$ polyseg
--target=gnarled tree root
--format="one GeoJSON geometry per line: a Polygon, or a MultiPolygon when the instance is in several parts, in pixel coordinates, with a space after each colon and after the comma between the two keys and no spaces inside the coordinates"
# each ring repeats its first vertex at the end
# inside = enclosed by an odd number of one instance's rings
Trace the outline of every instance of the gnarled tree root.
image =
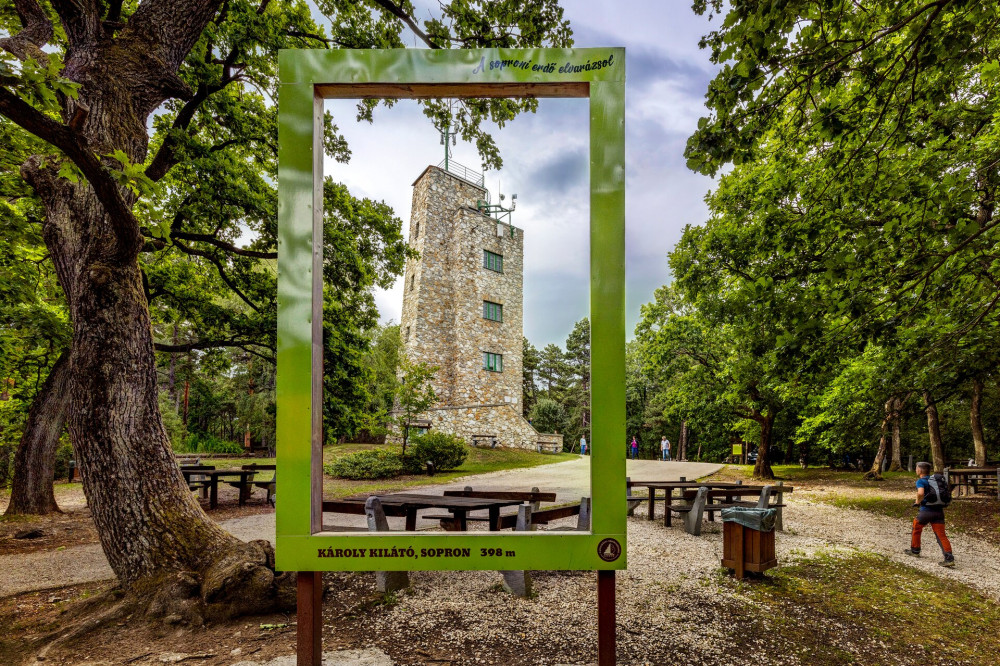
{"type": "Polygon", "coordinates": [[[117,587],[78,604],[68,612],[60,629],[40,638],[38,657],[44,657],[82,636],[127,616],[145,617],[148,621],[176,625],[200,626],[210,621],[220,621],[242,616],[294,610],[296,605],[296,578],[294,573],[279,573],[274,570],[274,552],[270,542],[259,540],[239,544],[238,548],[220,555],[202,572],[170,571],[144,578],[127,587],[117,587]]]}

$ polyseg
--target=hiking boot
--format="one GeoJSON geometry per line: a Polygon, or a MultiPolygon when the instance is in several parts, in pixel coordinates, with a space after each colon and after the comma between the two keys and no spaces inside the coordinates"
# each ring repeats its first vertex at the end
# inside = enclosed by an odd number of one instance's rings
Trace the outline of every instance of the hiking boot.
{"type": "Polygon", "coordinates": [[[915,557],[920,557],[920,551],[918,550],[914,550],[911,548],[906,548],[904,551],[905,554],[915,557]]]}
{"type": "Polygon", "coordinates": [[[938,563],[941,567],[953,568],[956,566],[955,559],[953,558],[948,558],[938,563]]]}

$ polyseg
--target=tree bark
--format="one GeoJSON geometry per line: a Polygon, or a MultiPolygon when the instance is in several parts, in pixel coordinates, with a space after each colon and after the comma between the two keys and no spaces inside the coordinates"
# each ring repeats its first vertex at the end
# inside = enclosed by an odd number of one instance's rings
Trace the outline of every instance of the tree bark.
{"type": "Polygon", "coordinates": [[[31,514],[41,515],[60,511],[54,497],[53,485],[56,456],[60,438],[65,429],[69,403],[68,381],[69,377],[69,350],[62,353],[50,371],[39,392],[35,397],[15,456],[14,473],[9,504],[5,515],[31,514]]]}
{"type": "Polygon", "coordinates": [[[767,414],[754,419],[760,424],[761,432],[761,437],[757,460],[754,468],[753,475],[754,479],[766,480],[775,478],[769,462],[769,454],[772,442],[772,432],[775,415],[773,410],[768,410],[767,414]]]}
{"type": "Polygon", "coordinates": [[[892,420],[892,440],[891,459],[889,471],[901,471],[903,468],[901,461],[901,423],[902,417],[901,412],[904,401],[899,399],[892,420]]]}
{"type": "Polygon", "coordinates": [[[681,423],[679,442],[679,460],[686,460],[687,439],[687,433],[688,429],[686,420],[681,423]]]}
{"type": "Polygon", "coordinates": [[[881,431],[878,448],[872,465],[870,469],[864,476],[864,480],[883,480],[881,470],[887,449],[888,431],[888,427],[895,411],[896,398],[891,398],[884,404],[885,416],[881,425],[881,431]]]}
{"type": "Polygon", "coordinates": [[[68,40],[62,75],[80,84],[77,99],[66,98],[62,125],[0,90],[0,111],[20,126],[58,146],[82,169],[87,180],[71,181],[58,175],[60,160],[34,155],[22,167],[22,174],[33,187],[45,207],[44,239],[70,306],[73,331],[68,388],[70,407],[68,423],[89,507],[106,557],[117,577],[153,615],[177,615],[191,622],[268,610],[289,600],[291,576],[275,576],[272,547],[264,540],[244,544],[209,519],[193,497],[178,468],[158,408],[157,382],[150,317],[138,262],[143,237],[131,209],[137,196],[117,184],[107,171],[121,167],[115,160],[97,157],[121,150],[134,165],[144,163],[148,151],[147,118],[164,100],[190,92],[177,75],[178,67],[217,11],[222,0],[146,0],[114,37],[104,34],[95,6],[56,5],[68,40]]]}
{"type": "Polygon", "coordinates": [[[981,409],[983,390],[983,383],[977,378],[973,380],[973,390],[970,411],[971,428],[974,445],[974,457],[976,466],[981,467],[985,467],[987,456],[986,447],[981,417],[981,409]]]}
{"type": "Polygon", "coordinates": [[[942,473],[945,466],[945,460],[939,422],[938,414],[935,403],[929,391],[924,391],[923,396],[927,417],[929,438],[932,457],[932,464],[936,473],[942,473]]]}

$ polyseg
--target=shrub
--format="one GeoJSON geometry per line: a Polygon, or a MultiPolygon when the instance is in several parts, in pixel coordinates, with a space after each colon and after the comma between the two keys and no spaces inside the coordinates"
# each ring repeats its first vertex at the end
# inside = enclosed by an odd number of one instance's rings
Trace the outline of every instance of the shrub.
{"type": "Polygon", "coordinates": [[[467,443],[459,437],[441,432],[429,432],[414,438],[409,458],[413,461],[415,471],[421,471],[427,461],[431,461],[437,471],[450,470],[457,468],[463,464],[468,454],[467,443]]]}
{"type": "Polygon", "coordinates": [[[395,451],[384,449],[362,451],[344,456],[324,466],[326,472],[332,476],[340,478],[356,480],[369,480],[395,477],[402,473],[404,466],[399,454],[395,451]]]}
{"type": "Polygon", "coordinates": [[[530,411],[530,416],[533,427],[540,433],[554,433],[565,432],[566,412],[562,405],[554,400],[547,398],[539,398],[530,411]]]}
{"type": "Polygon", "coordinates": [[[189,433],[185,441],[182,452],[193,453],[222,454],[242,454],[244,451],[243,446],[233,441],[224,440],[207,433],[189,433]]]}
{"type": "MultiPolygon", "coordinates": [[[[70,460],[75,460],[73,450],[68,435],[64,433],[61,438],[57,450],[54,471],[55,478],[64,480],[68,477],[70,460]]],[[[77,469],[76,479],[79,480],[79,472],[77,469]]]]}

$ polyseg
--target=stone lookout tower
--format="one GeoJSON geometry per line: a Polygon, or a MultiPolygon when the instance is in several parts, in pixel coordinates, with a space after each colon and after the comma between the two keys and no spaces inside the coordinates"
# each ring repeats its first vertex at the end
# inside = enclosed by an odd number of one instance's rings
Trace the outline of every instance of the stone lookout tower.
{"type": "Polygon", "coordinates": [[[411,426],[455,434],[474,444],[535,448],[539,445],[561,449],[562,435],[539,434],[522,415],[523,261],[524,231],[481,212],[480,205],[488,196],[480,175],[452,164],[451,170],[430,166],[414,181],[409,237],[410,243],[420,254],[419,258],[409,260],[405,269],[401,332],[405,353],[413,361],[439,367],[432,383],[438,400],[434,407],[411,422],[411,426]]]}

